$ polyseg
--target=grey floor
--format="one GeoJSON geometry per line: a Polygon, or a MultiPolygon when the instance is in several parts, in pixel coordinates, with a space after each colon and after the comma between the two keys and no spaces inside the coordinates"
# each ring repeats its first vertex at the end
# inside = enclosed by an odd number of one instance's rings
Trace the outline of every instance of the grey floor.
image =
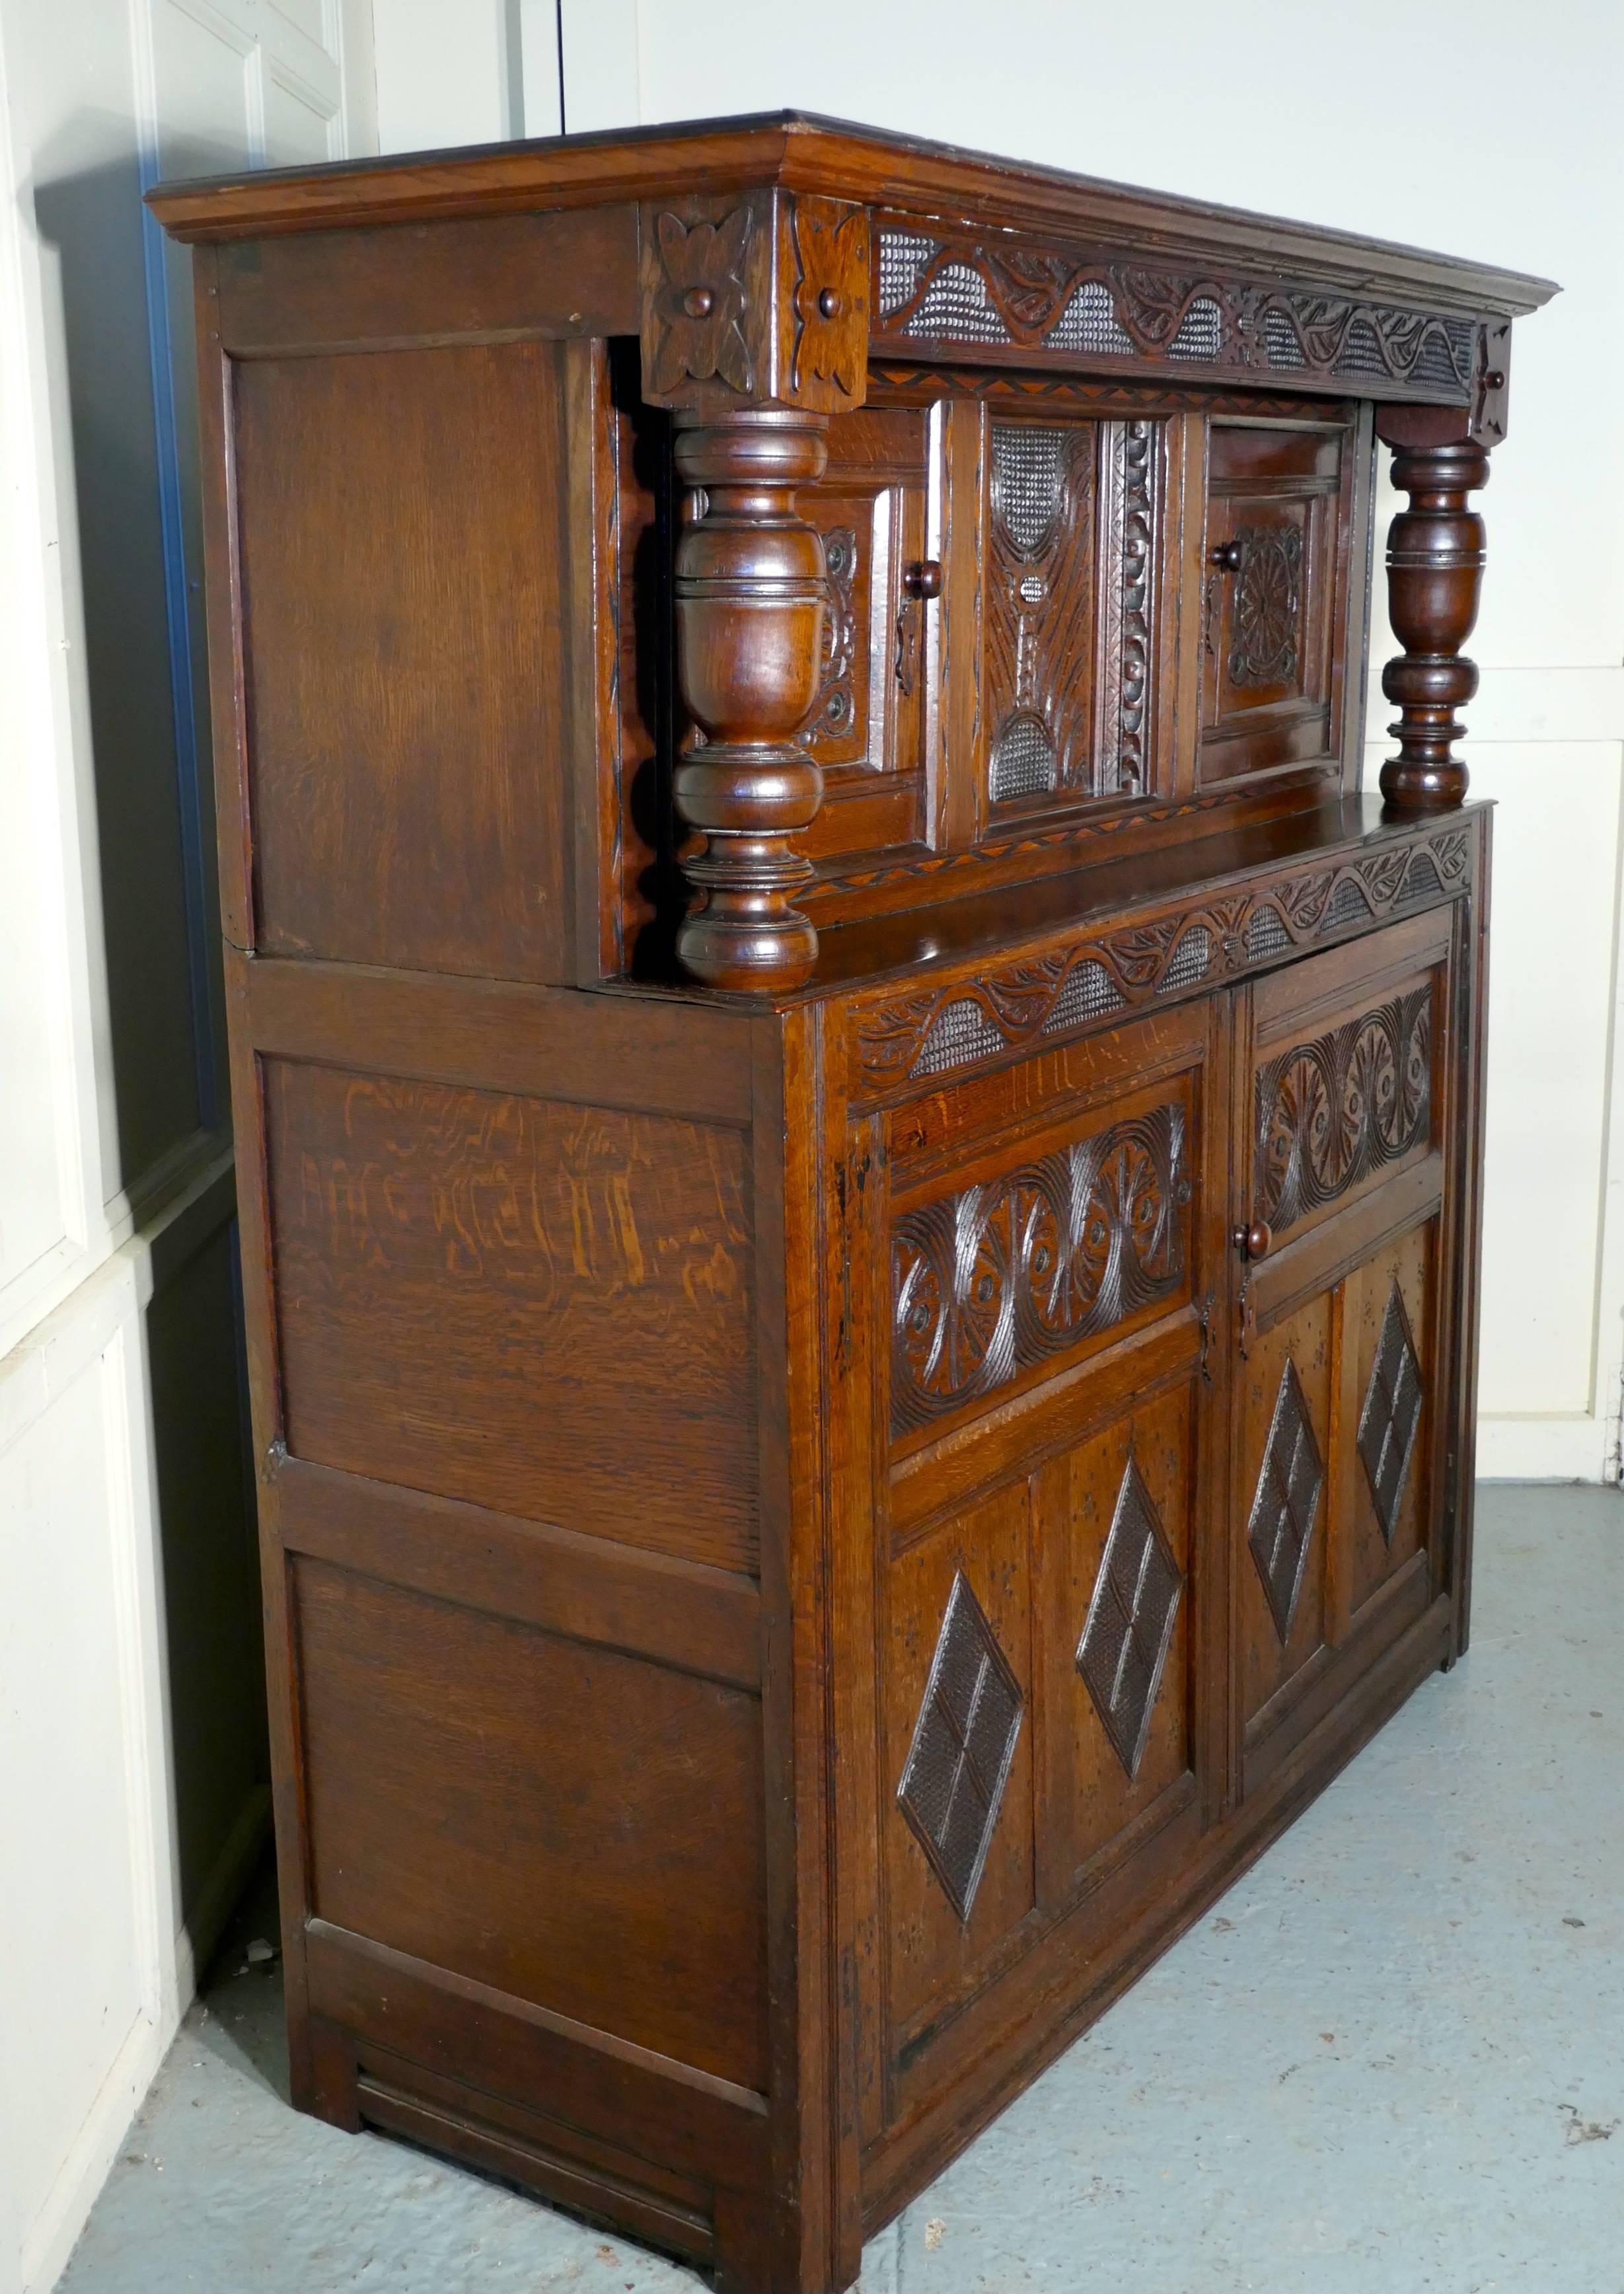
{"type": "MultiPolygon", "coordinates": [[[[1624,1497],[1597,1491],[1490,1487],[1482,1493],[1474,1647],[1451,1677],[1435,1677],[1295,1827],[1157,1967],[866,2252],[862,2294],[1302,2293],[1624,2294],[1624,1497]]],[[[248,1905],[218,1979],[189,2017],[61,2283],[64,2294],[391,2290],[391,2294],[567,2288],[587,2294],[696,2294],[691,2273],[380,2138],[342,2136],[288,2110],[276,1972],[238,1972],[248,1937],[275,1931],[266,1902],[248,1905]]]]}

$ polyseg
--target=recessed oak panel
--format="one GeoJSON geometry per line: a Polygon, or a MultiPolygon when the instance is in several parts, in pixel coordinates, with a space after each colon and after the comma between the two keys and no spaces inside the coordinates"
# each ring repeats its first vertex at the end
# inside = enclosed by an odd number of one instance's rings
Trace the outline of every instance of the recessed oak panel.
{"type": "Polygon", "coordinates": [[[1348,1281],[1344,1344],[1351,1353],[1357,1419],[1350,1432],[1357,1453],[1349,1469],[1347,1591],[1354,1625],[1363,1607],[1425,1547],[1430,1518],[1430,1436],[1435,1366],[1432,1268],[1437,1223],[1429,1221],[1378,1251],[1348,1281]]]}
{"type": "Polygon", "coordinates": [[[234,370],[235,460],[243,603],[247,770],[253,823],[256,944],[263,951],[554,982],[567,979],[562,758],[573,737],[565,712],[566,489],[558,346],[524,343],[241,362],[234,370]]]}
{"type": "Polygon", "coordinates": [[[301,1558],[296,1568],[296,1612],[312,1914],[422,1960],[753,2088],[765,2087],[764,1866],[759,1704],[745,1693],[301,1558]]]}
{"type": "Polygon", "coordinates": [[[744,1134],[668,1119],[269,1061],[264,1073],[284,1423],[289,1451],[319,1462],[733,1568],[753,1567],[756,1549],[751,1311],[744,1134]]]}
{"type": "Polygon", "coordinates": [[[1249,1724],[1325,1644],[1328,1538],[1328,1467],[1332,1455],[1332,1297],[1323,1292],[1253,1339],[1239,1369],[1240,1426],[1238,1447],[1232,1569],[1238,1582],[1239,1688],[1243,1718],[1249,1724]]]}
{"type": "Polygon", "coordinates": [[[1197,1766],[1194,1681],[1197,1588],[1191,1582],[1197,1387],[1182,1383],[1135,1408],[1070,1452],[1062,1461],[1066,1533],[1055,1562],[1063,1585],[1063,1671],[1058,1668],[1053,1697],[1056,1721],[1071,1738],[1070,1771],[1054,1820],[1068,1838],[1069,1858],[1078,1872],[1197,1766]]]}
{"type": "MultiPolygon", "coordinates": [[[[892,1562],[886,1574],[887,1655],[882,1664],[884,1708],[881,1820],[891,2022],[898,2036],[926,2005],[945,2006],[974,1982],[985,1962],[1035,1905],[1031,1617],[1028,1564],[1028,1487],[1023,1476],[892,1562]],[[946,1712],[936,1774],[926,1817],[955,1794],[994,1810],[966,1919],[896,1795],[911,1784],[910,1763],[933,1692],[946,1712]],[[1005,1719],[1010,1680],[1019,1700],[1014,1740],[997,1792],[972,1714],[991,1696],[1005,1719]],[[974,1604],[970,1631],[960,1622],[954,1586],[962,1574],[974,1604]],[[990,1659],[979,1643],[983,1625],[996,1648],[990,1659]],[[954,1750],[955,1732],[966,1741],[962,1763],[954,1750]],[[978,1697],[974,1674],[987,1674],[978,1697]]],[[[959,1828],[945,1822],[938,1828],[951,1848],[959,1828]]],[[[1002,1759],[1006,1745],[1000,1732],[994,1748],[1002,1759]]]]}

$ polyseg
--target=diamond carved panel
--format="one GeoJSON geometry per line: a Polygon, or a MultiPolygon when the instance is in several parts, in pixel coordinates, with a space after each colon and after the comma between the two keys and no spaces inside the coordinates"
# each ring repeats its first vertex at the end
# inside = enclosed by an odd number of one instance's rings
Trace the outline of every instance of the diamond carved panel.
{"type": "Polygon", "coordinates": [[[1129,1456],[1075,1663],[1130,1781],[1135,1777],[1144,1754],[1184,1582],[1134,1459],[1129,1456]]]}
{"type": "Polygon", "coordinates": [[[1420,1367],[1397,1279],[1390,1291],[1356,1439],[1384,1541],[1391,1548],[1423,1409],[1424,1393],[1420,1367]]]}
{"type": "Polygon", "coordinates": [[[1282,1646],[1287,1641],[1299,1598],[1324,1479],[1324,1465],[1294,1362],[1288,1358],[1281,1379],[1248,1523],[1248,1541],[1282,1646]]]}
{"type": "Polygon", "coordinates": [[[954,1579],[911,1746],[897,1792],[897,1803],[962,1922],[968,1922],[986,1863],[1024,1715],[1021,1688],[962,1570],[954,1579]]]}

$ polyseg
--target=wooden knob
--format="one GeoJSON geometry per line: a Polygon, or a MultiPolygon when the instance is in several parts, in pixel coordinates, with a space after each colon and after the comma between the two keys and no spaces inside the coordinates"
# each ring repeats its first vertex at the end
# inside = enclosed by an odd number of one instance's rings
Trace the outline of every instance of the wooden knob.
{"type": "Polygon", "coordinates": [[[699,285],[689,288],[682,297],[682,306],[686,315],[694,320],[702,320],[710,316],[714,307],[715,298],[713,289],[699,285]]]}
{"type": "Polygon", "coordinates": [[[1268,1224],[1255,1220],[1252,1224],[1234,1229],[1233,1241],[1238,1252],[1248,1262],[1260,1260],[1266,1257],[1271,1246],[1272,1234],[1268,1224]]]}
{"type": "Polygon", "coordinates": [[[905,569],[903,583],[905,593],[912,598],[928,600],[939,598],[943,585],[943,572],[939,561],[928,559],[909,564],[905,569]]]}
{"type": "Polygon", "coordinates": [[[817,295],[817,308],[820,314],[825,321],[832,321],[840,316],[843,308],[843,298],[838,290],[832,287],[824,287],[817,295]]]}
{"type": "Polygon", "coordinates": [[[1245,553],[1243,543],[1236,539],[1214,546],[1211,553],[1212,564],[1228,572],[1238,571],[1243,564],[1245,553]]]}

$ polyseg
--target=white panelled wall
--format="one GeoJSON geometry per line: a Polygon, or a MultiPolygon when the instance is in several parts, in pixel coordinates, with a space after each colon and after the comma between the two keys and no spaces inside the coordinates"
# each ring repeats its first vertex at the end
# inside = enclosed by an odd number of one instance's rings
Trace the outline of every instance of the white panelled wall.
{"type": "MultiPolygon", "coordinates": [[[[200,640],[187,261],[142,223],[137,194],[156,175],[294,161],[792,105],[1553,273],[1569,291],[1518,331],[1511,427],[1485,500],[1490,552],[1468,754],[1476,791],[1498,798],[1481,1460],[1486,1473],[1599,1479],[1615,1472],[1624,1344],[1624,1128],[1613,1107],[1624,765],[1624,431],[1594,406],[1597,379],[1624,370],[1624,147],[1616,133],[1624,21],[1615,0],[1482,0],[1469,29],[1442,0],[1370,0],[1356,15],[1316,15],[1287,0],[1165,0],[1156,13],[1052,0],[999,12],[979,0],[821,0],[815,22],[783,0],[0,0],[0,2294],[49,2288],[190,1992],[194,1971],[264,1831],[265,1795],[255,1586],[233,1351],[231,1155],[225,1130],[200,640]]],[[[1371,709],[1373,772],[1387,711],[1371,709]]]]}
{"type": "Polygon", "coordinates": [[[268,1812],[256,1572],[237,1363],[232,1167],[225,1127],[208,781],[194,769],[203,724],[187,268],[144,219],[139,193],[158,174],[335,156],[377,141],[367,0],[0,0],[0,2294],[31,2294],[53,2283],[265,1834],[268,1812]]]}

